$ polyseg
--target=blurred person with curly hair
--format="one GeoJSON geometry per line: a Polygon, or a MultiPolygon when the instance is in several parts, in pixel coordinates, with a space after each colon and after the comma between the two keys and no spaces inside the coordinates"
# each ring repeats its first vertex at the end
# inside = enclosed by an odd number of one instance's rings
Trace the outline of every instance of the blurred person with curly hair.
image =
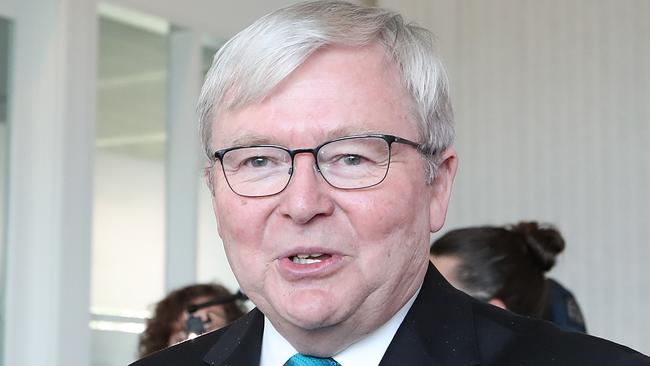
{"type": "Polygon", "coordinates": [[[140,358],[168,347],[189,338],[190,334],[187,329],[187,324],[190,316],[200,319],[203,324],[204,331],[212,331],[227,325],[246,313],[246,309],[243,304],[240,297],[233,294],[223,286],[216,284],[194,284],[173,291],[156,304],[153,316],[146,323],[146,329],[140,336],[138,349],[140,358]],[[214,302],[223,304],[213,305],[207,304],[214,302]]]}

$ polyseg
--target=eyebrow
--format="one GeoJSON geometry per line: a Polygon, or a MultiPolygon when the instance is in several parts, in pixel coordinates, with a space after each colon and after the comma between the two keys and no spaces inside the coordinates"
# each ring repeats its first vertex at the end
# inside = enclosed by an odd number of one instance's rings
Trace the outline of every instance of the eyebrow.
{"type": "Polygon", "coordinates": [[[364,129],[356,127],[341,127],[328,132],[327,136],[327,140],[335,139],[337,138],[357,135],[368,134],[373,134],[378,133],[377,131],[367,130],[369,129],[364,129]]]}
{"type": "Polygon", "coordinates": [[[257,145],[276,144],[276,140],[268,136],[257,135],[253,134],[246,134],[236,138],[232,141],[231,146],[238,146],[257,145]]]}
{"type": "MultiPolygon", "coordinates": [[[[234,139],[229,146],[238,146],[261,145],[278,145],[283,146],[284,144],[279,142],[276,138],[269,136],[250,134],[245,134],[234,139]]],[[[354,127],[341,127],[328,132],[325,139],[319,143],[322,143],[334,139],[343,137],[366,134],[374,134],[379,132],[371,130],[354,127]]]]}

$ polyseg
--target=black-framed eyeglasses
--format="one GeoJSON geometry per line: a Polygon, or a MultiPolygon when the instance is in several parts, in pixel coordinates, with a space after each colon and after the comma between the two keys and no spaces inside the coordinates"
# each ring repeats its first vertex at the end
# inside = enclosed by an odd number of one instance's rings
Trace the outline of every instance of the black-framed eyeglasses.
{"type": "Polygon", "coordinates": [[[214,152],[214,158],[220,161],[225,178],[232,191],[238,195],[246,197],[259,197],[275,195],[283,191],[288,185],[293,174],[295,156],[302,153],[309,153],[314,156],[316,169],[328,184],[335,188],[348,190],[368,188],[379,184],[386,178],[390,164],[392,143],[399,143],[422,149],[420,144],[397,136],[381,134],[366,134],[339,138],[327,141],[314,148],[290,149],[276,145],[261,145],[239,146],[222,149],[214,152]]]}

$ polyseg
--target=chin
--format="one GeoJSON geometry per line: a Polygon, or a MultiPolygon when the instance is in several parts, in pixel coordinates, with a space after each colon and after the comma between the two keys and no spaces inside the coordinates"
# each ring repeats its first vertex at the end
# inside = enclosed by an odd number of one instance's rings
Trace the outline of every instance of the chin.
{"type": "Polygon", "coordinates": [[[322,319],[305,318],[299,317],[301,318],[292,317],[291,321],[292,325],[305,331],[315,331],[335,325],[330,323],[322,319]]]}
{"type": "Polygon", "coordinates": [[[335,325],[340,322],[342,317],[340,313],[341,308],[335,305],[337,302],[330,297],[321,297],[305,294],[293,299],[290,303],[286,303],[284,309],[286,309],[286,318],[295,326],[305,330],[314,330],[329,327],[335,325]]]}

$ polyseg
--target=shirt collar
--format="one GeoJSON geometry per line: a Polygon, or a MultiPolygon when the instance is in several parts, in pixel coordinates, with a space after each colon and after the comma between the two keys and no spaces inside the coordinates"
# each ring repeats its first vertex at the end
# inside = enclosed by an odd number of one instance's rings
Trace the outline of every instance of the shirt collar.
{"type": "MultiPolygon", "coordinates": [[[[378,366],[384,354],[401,324],[416,298],[420,290],[419,288],[408,302],[390,319],[383,325],[341,352],[332,357],[342,366],[353,366],[357,365],[378,366]]],[[[264,326],[260,366],[274,366],[283,365],[294,354],[298,353],[292,345],[277,331],[269,320],[265,316],[264,321],[264,326]]]]}
{"type": "Polygon", "coordinates": [[[264,317],[264,326],[262,342],[262,346],[260,362],[260,366],[273,366],[284,365],[290,357],[297,353],[294,347],[282,336],[278,332],[265,315],[264,317]]]}

